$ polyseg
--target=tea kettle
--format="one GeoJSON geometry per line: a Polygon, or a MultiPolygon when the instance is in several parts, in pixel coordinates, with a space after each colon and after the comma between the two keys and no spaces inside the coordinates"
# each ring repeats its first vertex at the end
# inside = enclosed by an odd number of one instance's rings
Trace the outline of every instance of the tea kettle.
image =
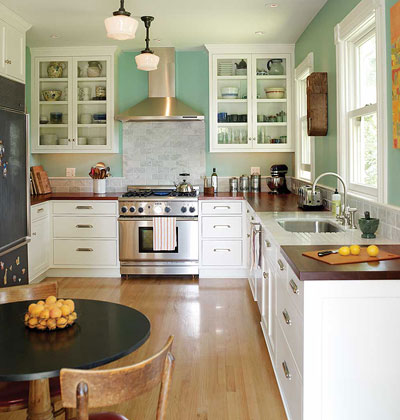
{"type": "Polygon", "coordinates": [[[247,64],[244,60],[243,58],[239,63],[235,63],[236,69],[247,69],[247,64]]]}
{"type": "Polygon", "coordinates": [[[178,176],[184,177],[180,183],[179,184],[175,184],[176,190],[177,192],[182,193],[190,193],[194,191],[194,187],[188,182],[187,182],[185,178],[190,176],[190,174],[188,173],[182,173],[178,176]]]}

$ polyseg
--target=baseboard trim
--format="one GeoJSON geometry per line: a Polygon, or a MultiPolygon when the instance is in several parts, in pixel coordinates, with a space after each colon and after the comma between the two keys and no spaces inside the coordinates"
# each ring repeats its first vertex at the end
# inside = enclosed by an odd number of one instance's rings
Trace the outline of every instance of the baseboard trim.
{"type": "Polygon", "coordinates": [[[202,278],[247,278],[248,274],[248,268],[234,268],[228,267],[230,268],[222,267],[211,267],[203,268],[199,267],[199,277],[202,278]]]}
{"type": "Polygon", "coordinates": [[[99,277],[103,278],[112,277],[120,277],[120,268],[51,268],[33,280],[32,282],[37,282],[42,280],[47,277],[99,277]]]}

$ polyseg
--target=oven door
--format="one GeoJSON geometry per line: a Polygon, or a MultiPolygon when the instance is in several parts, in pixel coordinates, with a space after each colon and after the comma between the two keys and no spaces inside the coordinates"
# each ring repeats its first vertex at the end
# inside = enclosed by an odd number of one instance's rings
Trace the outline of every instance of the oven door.
{"type": "Polygon", "coordinates": [[[141,262],[146,262],[150,261],[157,262],[198,261],[199,256],[198,247],[198,218],[176,218],[177,240],[177,248],[173,251],[153,251],[153,218],[119,218],[119,253],[121,262],[130,262],[134,261],[141,262]]]}

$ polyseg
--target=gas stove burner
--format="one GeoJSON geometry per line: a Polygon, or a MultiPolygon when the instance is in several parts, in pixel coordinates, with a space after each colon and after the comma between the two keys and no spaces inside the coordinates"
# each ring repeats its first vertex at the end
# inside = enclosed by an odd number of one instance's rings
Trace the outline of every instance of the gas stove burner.
{"type": "Polygon", "coordinates": [[[123,194],[122,197],[148,197],[154,194],[152,190],[132,190],[123,194]]]}
{"type": "Polygon", "coordinates": [[[176,197],[196,197],[197,195],[196,191],[188,192],[184,192],[172,191],[171,194],[171,196],[176,197]]]}
{"type": "Polygon", "coordinates": [[[139,189],[140,190],[130,190],[121,196],[126,198],[135,197],[149,197],[153,196],[158,197],[197,197],[196,191],[190,192],[179,192],[175,190],[170,189],[166,190],[162,190],[144,189],[143,190],[139,189]]]}

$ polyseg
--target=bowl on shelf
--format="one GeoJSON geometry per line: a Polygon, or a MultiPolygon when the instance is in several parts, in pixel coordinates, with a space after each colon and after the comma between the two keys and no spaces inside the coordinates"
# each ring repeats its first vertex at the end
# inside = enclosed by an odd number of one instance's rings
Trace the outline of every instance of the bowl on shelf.
{"type": "Polygon", "coordinates": [[[285,95],[285,88],[277,87],[269,87],[271,88],[266,88],[264,89],[266,94],[267,99],[283,99],[285,95]]]}
{"type": "Polygon", "coordinates": [[[87,141],[88,145],[105,145],[106,143],[106,138],[104,137],[91,137],[93,138],[87,138],[89,139],[87,141]]]}
{"type": "Polygon", "coordinates": [[[104,113],[97,113],[93,114],[93,122],[96,124],[105,124],[106,122],[106,114],[104,113]]]}
{"type": "Polygon", "coordinates": [[[60,98],[62,94],[62,92],[61,90],[57,90],[51,89],[53,90],[44,90],[42,91],[43,97],[45,101],[58,101],[60,98]]]}
{"type": "Polygon", "coordinates": [[[64,139],[59,139],[58,142],[59,145],[68,145],[69,141],[69,139],[67,138],[62,138],[64,139]]]}
{"type": "Polygon", "coordinates": [[[239,88],[235,87],[224,87],[222,88],[221,89],[221,94],[222,98],[227,99],[237,99],[239,95],[239,88]]]}
{"type": "Polygon", "coordinates": [[[40,136],[40,144],[43,145],[57,145],[58,138],[57,135],[53,134],[44,134],[40,136]]]}

